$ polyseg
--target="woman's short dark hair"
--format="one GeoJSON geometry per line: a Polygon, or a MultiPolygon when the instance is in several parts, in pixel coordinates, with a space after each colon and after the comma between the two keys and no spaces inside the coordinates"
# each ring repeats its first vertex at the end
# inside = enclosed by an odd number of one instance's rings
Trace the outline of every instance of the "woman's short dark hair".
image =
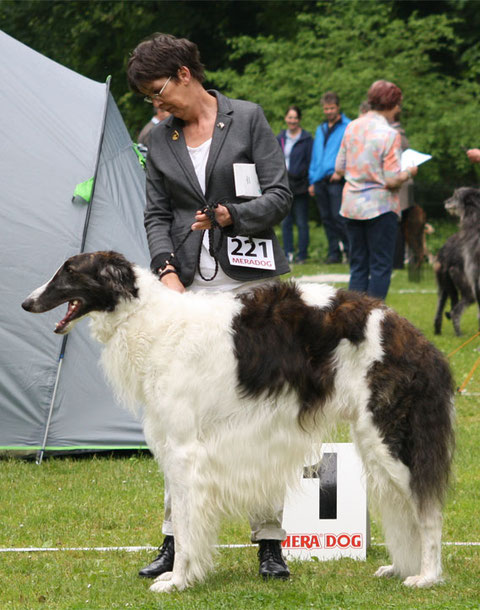
{"type": "Polygon", "coordinates": [[[400,104],[402,99],[402,92],[400,88],[390,81],[380,80],[373,83],[369,89],[367,96],[368,102],[372,110],[390,110],[398,104],[400,104]]]}
{"type": "Polygon", "coordinates": [[[183,66],[189,67],[192,77],[202,83],[204,79],[204,67],[200,60],[200,54],[196,44],[184,38],[177,38],[171,34],[155,33],[137,46],[131,54],[127,68],[127,77],[130,88],[135,92],[140,93],[143,85],[157,79],[165,77],[171,77],[177,80],[177,71],[183,66]]]}
{"type": "Polygon", "coordinates": [[[299,120],[301,119],[302,114],[300,108],[296,105],[290,105],[287,109],[285,116],[289,113],[290,109],[291,110],[295,111],[299,120]]]}

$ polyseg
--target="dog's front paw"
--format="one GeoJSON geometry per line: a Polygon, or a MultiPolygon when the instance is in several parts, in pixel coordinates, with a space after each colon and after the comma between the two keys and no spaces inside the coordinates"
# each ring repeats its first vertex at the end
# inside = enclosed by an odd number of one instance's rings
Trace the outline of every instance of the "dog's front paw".
{"type": "Polygon", "coordinates": [[[419,575],[415,575],[409,577],[404,580],[403,584],[408,587],[415,588],[426,588],[434,586],[436,584],[440,584],[444,581],[440,578],[436,577],[431,577],[419,575]]]}
{"type": "Polygon", "coordinates": [[[391,577],[395,576],[395,570],[393,565],[386,565],[388,566],[383,566],[378,569],[375,573],[375,577],[391,578],[391,577]]]}
{"type": "Polygon", "coordinates": [[[157,593],[170,593],[174,591],[181,591],[185,589],[187,585],[184,579],[174,576],[173,572],[166,572],[155,579],[154,583],[151,585],[150,590],[157,593]]]}
{"type": "Polygon", "coordinates": [[[160,580],[158,579],[150,586],[150,590],[156,593],[169,593],[173,592],[176,588],[174,584],[173,580],[169,579],[170,580],[160,580]]]}

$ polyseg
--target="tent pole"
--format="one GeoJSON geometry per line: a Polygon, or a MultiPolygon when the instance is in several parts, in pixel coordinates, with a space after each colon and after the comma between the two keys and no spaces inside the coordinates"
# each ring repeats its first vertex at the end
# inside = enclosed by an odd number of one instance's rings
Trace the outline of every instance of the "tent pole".
{"type": "Polygon", "coordinates": [[[87,233],[95,194],[96,182],[104,136],[105,131],[106,119],[108,104],[111,77],[109,75],[106,81],[106,95],[104,112],[101,133],[97,152],[96,163],[94,172],[92,192],[89,205],[88,206],[83,231],[80,253],[83,253],[85,248],[87,233]]]}
{"type": "Polygon", "coordinates": [[[46,424],[44,436],[41,449],[37,452],[36,463],[38,466],[42,463],[47,441],[48,434],[56,396],[57,392],[60,375],[64,357],[68,334],[63,337],[62,345],[59,357],[57,371],[54,388],[50,404],[49,411],[46,424]]]}
{"type": "MultiPolygon", "coordinates": [[[[102,127],[97,151],[93,182],[92,192],[85,219],[80,249],[80,253],[84,252],[87,234],[93,202],[102,146],[104,137],[108,104],[110,88],[111,76],[108,76],[106,80],[106,93],[104,111],[102,121],[102,127]]],[[[68,335],[64,335],[59,357],[56,378],[48,415],[43,441],[41,449],[37,453],[36,464],[39,465],[42,463],[47,441],[59,380],[65,353],[66,346],[68,339],[68,335]]]]}

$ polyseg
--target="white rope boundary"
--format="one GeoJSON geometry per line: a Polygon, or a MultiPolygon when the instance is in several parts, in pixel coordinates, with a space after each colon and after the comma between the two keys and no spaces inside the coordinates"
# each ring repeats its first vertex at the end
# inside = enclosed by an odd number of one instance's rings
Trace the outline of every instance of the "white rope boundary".
{"type": "MultiPolygon", "coordinates": [[[[152,551],[159,549],[153,546],[113,546],[111,547],[66,547],[62,548],[54,547],[24,547],[0,548],[0,553],[14,552],[21,553],[48,552],[81,552],[86,551],[105,552],[120,551],[129,552],[152,551]]],[[[480,547],[480,542],[443,542],[442,546],[480,547]]],[[[217,544],[215,548],[245,548],[256,547],[256,544],[217,544]]],[[[369,546],[385,546],[385,543],[373,543],[369,546]]]]}

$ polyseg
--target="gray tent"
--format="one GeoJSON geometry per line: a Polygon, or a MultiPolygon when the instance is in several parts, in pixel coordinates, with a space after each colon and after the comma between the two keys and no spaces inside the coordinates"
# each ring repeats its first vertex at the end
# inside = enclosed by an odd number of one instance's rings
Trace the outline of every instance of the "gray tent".
{"type": "Polygon", "coordinates": [[[0,450],[45,450],[121,449],[145,446],[141,426],[116,402],[99,366],[100,346],[90,339],[87,321],[80,322],[69,336],[63,339],[53,333],[54,324],[64,314],[60,310],[32,316],[21,309],[20,303],[32,290],[47,281],[67,257],[80,252],[111,249],[120,251],[130,260],[144,266],[148,264],[148,250],[143,226],[144,174],[120,114],[106,84],[94,82],[56,63],[0,32],[0,177],[0,255],[2,274],[0,297],[0,450]]]}

